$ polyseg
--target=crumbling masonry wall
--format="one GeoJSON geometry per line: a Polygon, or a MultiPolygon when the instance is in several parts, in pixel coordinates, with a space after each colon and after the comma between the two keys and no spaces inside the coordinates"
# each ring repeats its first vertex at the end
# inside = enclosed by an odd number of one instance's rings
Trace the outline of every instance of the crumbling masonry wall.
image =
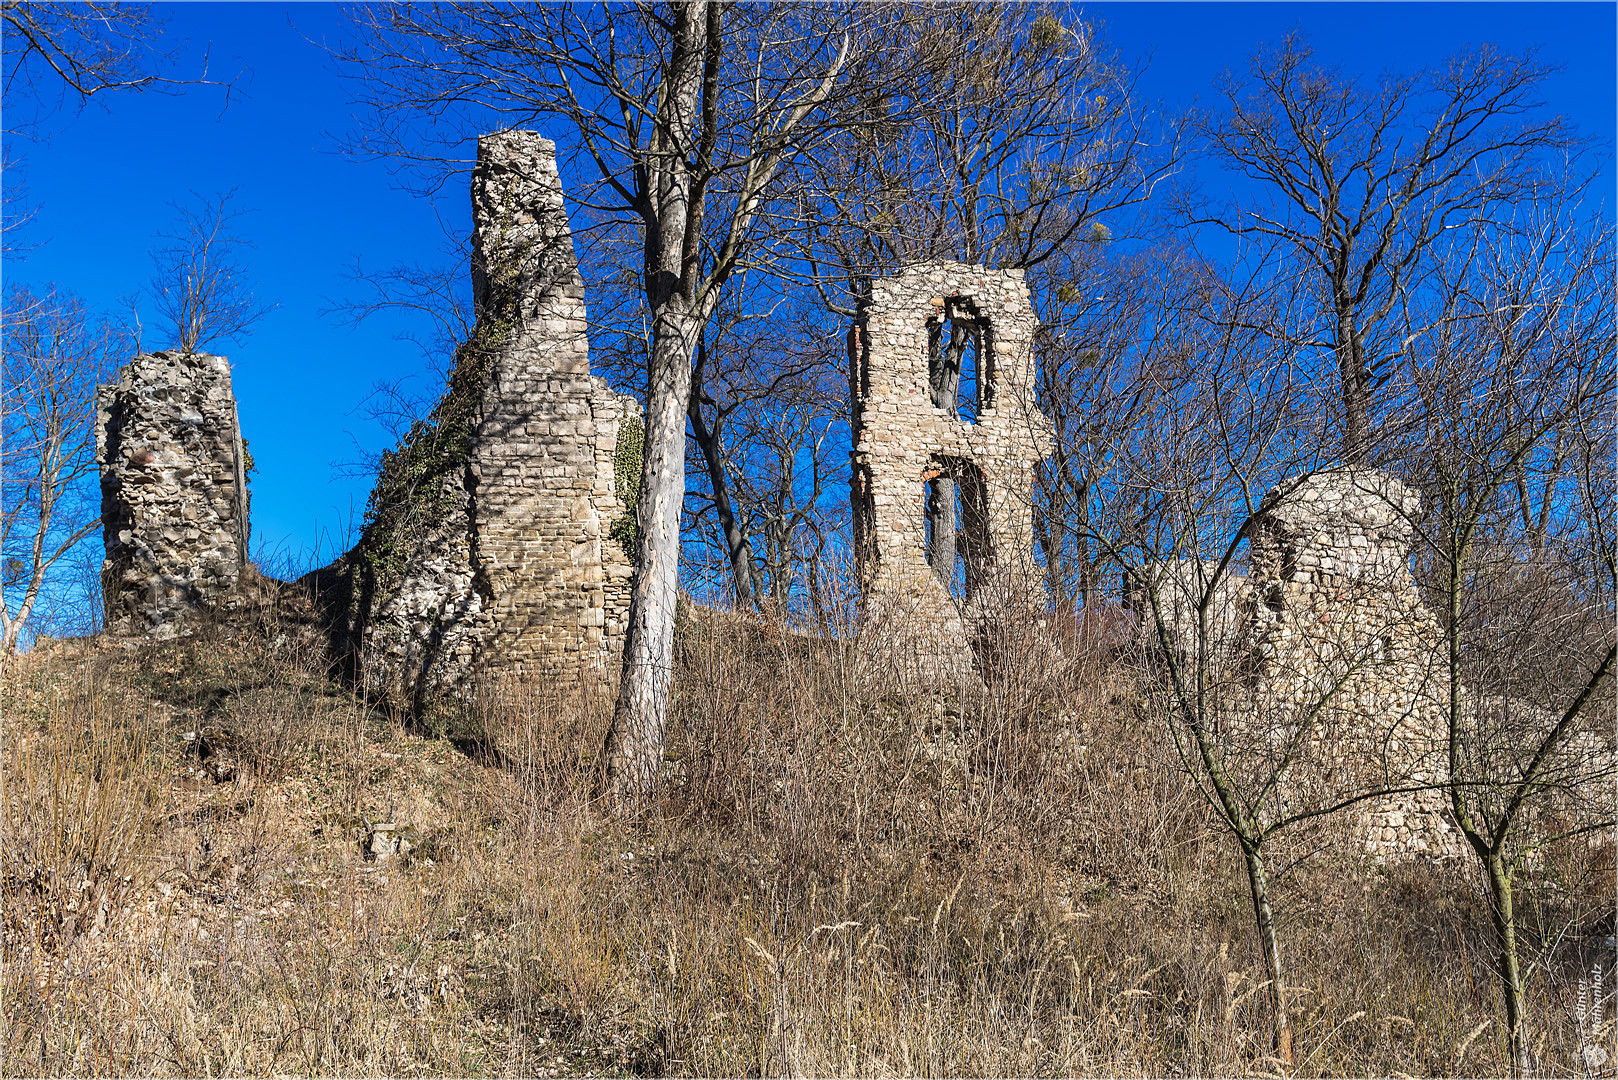
{"type": "Polygon", "coordinates": [[[105,557],[102,567],[106,630],[110,633],[143,633],[164,639],[186,630],[198,620],[234,607],[246,556],[248,533],[243,447],[227,358],[179,351],[139,355],[121,369],[116,382],[98,387],[98,462],[100,466],[105,557]]]}
{"type": "Polygon", "coordinates": [[[971,675],[977,662],[973,646],[987,620],[1015,610],[1044,610],[1043,582],[1034,570],[1031,498],[1035,466],[1053,446],[1052,425],[1035,407],[1033,339],[1037,324],[1022,271],[939,263],[915,266],[871,283],[850,333],[853,534],[869,637],[893,648],[896,662],[927,679],[959,679],[971,675]],[[973,359],[970,384],[956,355],[973,359]],[[956,392],[960,388],[973,392],[964,403],[956,392]]]}
{"type": "Polygon", "coordinates": [[[520,674],[557,673],[599,662],[620,647],[626,608],[606,604],[609,590],[618,598],[631,570],[628,558],[616,543],[603,543],[606,526],[624,508],[617,505],[611,459],[619,420],[634,404],[591,375],[582,279],[577,266],[552,142],[530,132],[510,132],[482,138],[472,184],[474,216],[474,284],[482,318],[502,320],[505,338],[490,371],[489,395],[472,445],[471,470],[476,483],[473,516],[477,571],[487,583],[491,626],[479,660],[484,666],[520,674]]]}
{"type": "Polygon", "coordinates": [[[1353,827],[1367,852],[1381,858],[1456,854],[1460,835],[1444,819],[1447,730],[1443,713],[1440,629],[1420,598],[1409,565],[1413,521],[1421,498],[1396,478],[1372,470],[1342,468],[1289,480],[1267,494],[1251,527],[1245,625],[1237,649],[1247,668],[1247,696],[1231,722],[1283,737],[1298,723],[1312,723],[1294,779],[1302,795],[1347,794],[1380,786],[1426,788],[1363,803],[1352,812],[1353,827]]]}
{"type": "Polygon", "coordinates": [[[583,672],[601,672],[621,652],[632,566],[627,552],[607,535],[612,522],[633,509],[620,503],[615,467],[622,425],[640,420],[638,405],[591,374],[583,289],[563,200],[553,143],[532,132],[512,131],[482,137],[471,185],[474,225],[472,274],[479,319],[474,339],[461,349],[449,390],[429,422],[386,462],[359,546],[313,579],[363,683],[392,700],[418,705],[430,693],[459,686],[475,673],[572,678],[583,672]]]}

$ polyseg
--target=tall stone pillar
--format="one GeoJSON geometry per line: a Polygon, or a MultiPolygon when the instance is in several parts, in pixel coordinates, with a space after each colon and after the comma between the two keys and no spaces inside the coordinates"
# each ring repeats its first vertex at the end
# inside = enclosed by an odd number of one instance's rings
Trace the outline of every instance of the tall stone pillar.
{"type": "Polygon", "coordinates": [[[102,568],[106,630],[170,638],[207,614],[234,607],[236,586],[246,561],[248,533],[243,452],[228,360],[220,356],[178,352],[139,355],[121,370],[117,382],[98,388],[98,443],[106,556],[102,568]]]}
{"type": "Polygon", "coordinates": [[[474,227],[472,273],[478,320],[474,336],[459,349],[449,388],[432,413],[385,461],[368,509],[367,530],[356,548],[310,578],[331,618],[334,640],[365,685],[386,699],[418,709],[440,691],[456,691],[474,676],[570,678],[607,673],[622,646],[630,557],[607,533],[632,508],[622,504],[621,441],[638,430],[639,406],[591,373],[584,294],[557,169],[555,144],[533,132],[509,131],[481,137],[471,188],[474,227]]]}
{"type": "Polygon", "coordinates": [[[606,603],[612,561],[628,564],[616,543],[603,544],[614,487],[608,479],[598,483],[601,434],[616,434],[620,411],[609,388],[591,376],[584,291],[565,209],[554,143],[533,132],[511,131],[482,137],[472,181],[474,280],[481,329],[493,348],[489,391],[471,446],[476,561],[491,598],[485,614],[492,624],[479,658],[486,668],[524,674],[568,672],[606,659],[608,619],[606,603]]]}

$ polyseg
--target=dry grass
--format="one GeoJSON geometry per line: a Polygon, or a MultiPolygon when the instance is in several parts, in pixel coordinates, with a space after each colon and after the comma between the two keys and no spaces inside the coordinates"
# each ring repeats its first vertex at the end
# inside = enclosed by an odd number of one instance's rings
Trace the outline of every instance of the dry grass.
{"type": "MultiPolygon", "coordinates": [[[[38,650],[7,668],[4,703],[4,1067],[6,1074],[165,1074],[1251,1074],[1274,1071],[1242,874],[1160,733],[1141,717],[1129,671],[1096,645],[1084,662],[1054,667],[1013,634],[995,691],[884,698],[850,647],[708,613],[684,626],[665,796],[640,822],[613,823],[589,799],[610,704],[599,693],[486,687],[453,738],[431,738],[372,711],[326,681],[314,661],[275,630],[127,650],[99,644],[38,650]],[[419,847],[406,859],[372,861],[361,850],[365,821],[413,826],[419,847]]],[[[1277,886],[1297,997],[1299,1075],[1498,1074],[1502,1069],[1485,918],[1465,866],[1373,869],[1326,849],[1281,875],[1277,886]]],[[[1576,1006],[1589,933],[1611,933],[1612,854],[1569,845],[1533,872],[1534,1038],[1547,1072],[1585,1075],[1581,1045],[1612,1047],[1610,952],[1600,1009],[1576,1006]]]]}

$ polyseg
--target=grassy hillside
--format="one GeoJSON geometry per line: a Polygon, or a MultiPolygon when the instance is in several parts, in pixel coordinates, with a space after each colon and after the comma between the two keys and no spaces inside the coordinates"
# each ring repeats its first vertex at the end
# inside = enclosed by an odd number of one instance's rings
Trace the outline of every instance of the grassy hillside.
{"type": "MultiPolygon", "coordinates": [[[[277,624],[165,644],[51,643],[9,663],[4,682],[4,1069],[7,1074],[1094,1074],[1275,1072],[1244,876],[1163,734],[1138,705],[1133,669],[1101,652],[1042,675],[1019,675],[985,695],[891,698],[845,647],[706,612],[684,626],[665,796],[642,821],[611,822],[591,798],[610,703],[599,694],[554,687],[489,687],[458,716],[414,725],[373,710],[327,679],[315,649],[277,624]],[[411,850],[372,856],[382,823],[411,850]]],[[[1298,1075],[1494,1075],[1504,1072],[1486,914],[1466,864],[1372,867],[1326,832],[1298,836],[1276,887],[1297,995],[1298,1075]]],[[[1528,890],[1534,1042],[1547,1069],[1585,1075],[1584,1045],[1612,1046],[1610,1009],[1578,1015],[1585,942],[1611,932],[1612,851],[1578,842],[1551,849],[1528,890]]]]}

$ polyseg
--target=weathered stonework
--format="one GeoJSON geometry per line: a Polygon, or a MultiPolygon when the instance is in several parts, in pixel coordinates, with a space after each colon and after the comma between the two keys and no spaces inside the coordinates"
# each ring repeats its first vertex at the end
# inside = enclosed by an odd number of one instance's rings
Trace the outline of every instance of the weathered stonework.
{"type": "Polygon", "coordinates": [[[1215,665],[1230,666],[1235,662],[1231,651],[1242,646],[1248,622],[1250,585],[1247,574],[1227,567],[1221,575],[1219,560],[1183,558],[1156,567],[1157,616],[1153,614],[1150,592],[1145,584],[1126,577],[1123,586],[1123,607],[1136,615],[1135,629],[1139,642],[1152,651],[1165,645],[1177,651],[1182,663],[1193,658],[1199,631],[1199,604],[1212,582],[1214,595],[1208,606],[1207,637],[1208,654],[1215,665]],[[1159,616],[1164,638],[1159,637],[1159,616]]]}
{"type": "Polygon", "coordinates": [[[1034,569],[1031,506],[1034,468],[1053,446],[1052,424],[1034,405],[1033,337],[1037,326],[1022,271],[940,263],[915,266],[871,284],[850,334],[853,537],[870,639],[889,646],[895,660],[927,679],[969,677],[983,658],[973,652],[990,620],[1014,613],[1044,610],[1042,581],[1034,569]],[[973,379],[967,380],[965,356],[972,358],[973,379]],[[974,392],[962,403],[959,388],[974,392]]]}
{"type": "Polygon", "coordinates": [[[473,175],[474,282],[482,317],[512,320],[490,372],[490,391],[472,445],[474,560],[477,574],[487,583],[491,629],[482,644],[481,665],[520,674],[557,674],[600,663],[620,646],[625,608],[607,609],[607,588],[629,577],[629,562],[618,544],[603,543],[606,526],[619,512],[610,465],[619,419],[634,404],[591,375],[583,288],[564,206],[553,143],[531,132],[509,132],[480,139],[478,166],[473,175]]]}
{"type": "MultiPolygon", "coordinates": [[[[441,476],[419,515],[399,511],[399,500],[415,497],[408,485],[379,483],[366,536],[355,550],[313,578],[329,609],[340,611],[338,632],[362,682],[394,701],[419,704],[425,695],[462,685],[473,673],[569,678],[604,668],[621,651],[632,566],[625,550],[606,535],[611,522],[632,509],[620,503],[613,466],[620,425],[640,413],[636,403],[591,374],[584,298],[552,142],[530,131],[483,136],[472,180],[474,290],[479,319],[474,339],[463,348],[449,391],[428,426],[412,435],[442,458],[432,464],[441,476]]],[[[402,445],[394,465],[406,470],[429,451],[402,445]]]]}
{"type": "MultiPolygon", "coordinates": [[[[1448,675],[1441,627],[1422,601],[1410,569],[1412,523],[1420,512],[1420,496],[1397,479],[1373,470],[1340,468],[1290,479],[1268,493],[1249,526],[1248,573],[1226,569],[1213,586],[1203,642],[1214,712],[1233,762],[1249,757],[1265,772],[1288,748],[1296,751],[1277,790],[1284,809],[1330,805],[1382,787],[1411,789],[1355,804],[1342,819],[1360,850],[1380,860],[1462,855],[1465,843],[1448,818],[1448,675]]],[[[1146,582],[1125,585],[1125,606],[1137,613],[1139,639],[1150,651],[1170,650],[1188,672],[1196,659],[1199,603],[1217,576],[1218,562],[1186,558],[1155,568],[1156,614],[1146,582]]],[[[1611,796],[1601,784],[1615,772],[1610,707],[1604,716],[1591,715],[1553,754],[1546,768],[1551,793],[1535,803],[1534,813],[1576,816],[1578,801],[1611,796]]],[[[1527,729],[1547,733],[1560,718],[1525,702],[1497,698],[1485,700],[1461,686],[1456,705],[1464,715],[1519,713],[1527,729]]]]}
{"type": "Polygon", "coordinates": [[[1340,797],[1378,786],[1426,788],[1363,803],[1353,811],[1354,829],[1367,852],[1381,858],[1456,854],[1460,835],[1442,817],[1446,798],[1438,787],[1447,776],[1440,628],[1422,602],[1409,567],[1412,521],[1421,504],[1417,494],[1393,477],[1367,469],[1337,469],[1291,480],[1267,494],[1251,527],[1245,625],[1238,639],[1239,662],[1245,667],[1247,693],[1229,721],[1284,738],[1301,722],[1311,724],[1293,782],[1306,797],[1334,793],[1340,797]]]}
{"type": "Polygon", "coordinates": [[[184,631],[199,619],[235,606],[237,585],[245,564],[248,536],[244,459],[228,361],[224,357],[180,352],[141,354],[121,369],[117,382],[98,387],[98,461],[100,465],[105,556],[102,571],[106,629],[110,633],[144,633],[163,639],[184,631]]]}

